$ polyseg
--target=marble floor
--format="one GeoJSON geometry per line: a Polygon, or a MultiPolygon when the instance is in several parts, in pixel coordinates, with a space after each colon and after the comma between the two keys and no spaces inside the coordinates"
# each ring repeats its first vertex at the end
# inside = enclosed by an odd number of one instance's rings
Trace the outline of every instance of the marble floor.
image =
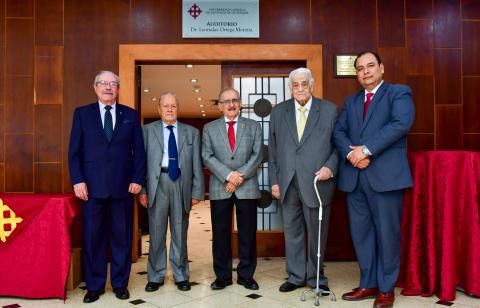
{"type": "MultiPolygon", "coordinates": [[[[212,291],[209,286],[215,277],[212,267],[211,244],[211,231],[209,206],[208,201],[195,206],[191,213],[188,243],[192,287],[190,291],[184,292],[177,290],[170,269],[167,275],[165,283],[158,291],[151,293],[144,292],[144,288],[147,281],[146,270],[147,255],[143,255],[132,267],[129,289],[131,295],[130,299],[124,301],[116,299],[109,284],[105,292],[96,303],[88,304],[83,304],[82,300],[85,293],[83,283],[74,290],[67,293],[67,301],[57,299],[31,300],[16,298],[0,297],[0,306],[9,308],[20,307],[100,307],[104,308],[115,307],[191,307],[198,308],[207,307],[211,308],[218,307],[314,307],[314,293],[307,293],[305,302],[300,301],[300,297],[307,288],[298,289],[289,293],[280,293],[277,288],[284,282],[287,275],[285,271],[284,258],[259,258],[255,278],[261,288],[256,291],[247,290],[242,286],[235,284],[236,278],[234,273],[234,284],[219,291],[212,291]]],[[[320,307],[351,307],[360,308],[373,306],[373,299],[366,300],[359,302],[348,302],[341,300],[341,295],[357,285],[359,274],[357,264],[353,262],[327,262],[326,267],[326,274],[330,280],[330,288],[336,293],[337,301],[331,301],[330,297],[320,297],[320,307]]],[[[401,296],[397,288],[395,307],[442,307],[437,297],[401,296]]],[[[457,292],[453,307],[480,307],[480,299],[469,297],[461,292],[457,292]]],[[[148,253],[148,236],[144,236],[142,251],[148,253]]]]}

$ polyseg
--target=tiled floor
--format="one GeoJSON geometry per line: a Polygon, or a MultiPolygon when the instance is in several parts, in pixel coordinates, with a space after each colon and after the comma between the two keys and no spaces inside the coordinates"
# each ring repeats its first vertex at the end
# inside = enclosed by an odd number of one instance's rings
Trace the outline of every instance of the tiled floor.
{"type": "MultiPolygon", "coordinates": [[[[211,290],[209,286],[215,277],[212,267],[210,213],[207,201],[192,209],[190,217],[190,223],[188,243],[191,276],[189,280],[195,284],[189,292],[178,291],[175,285],[169,270],[165,285],[155,292],[149,293],[143,291],[147,280],[145,273],[147,256],[142,256],[137,263],[133,263],[129,287],[131,298],[125,301],[117,300],[108,284],[106,292],[97,302],[83,305],[82,301],[85,291],[79,287],[68,293],[66,302],[57,299],[39,300],[28,300],[16,298],[0,298],[0,306],[15,307],[100,307],[104,308],[115,307],[192,307],[196,308],[209,307],[246,307],[250,308],[259,307],[314,307],[314,293],[308,293],[305,302],[300,301],[301,294],[308,288],[299,289],[289,293],[280,293],[277,288],[284,282],[287,275],[285,271],[284,258],[274,258],[267,260],[259,257],[255,277],[261,288],[257,291],[250,291],[235,283],[223,290],[217,291],[211,290]]],[[[320,297],[320,307],[372,307],[373,299],[356,302],[341,301],[341,295],[358,284],[358,268],[356,262],[328,262],[326,266],[326,273],[330,281],[330,287],[336,294],[337,298],[336,302],[331,301],[329,297],[320,297]]],[[[401,291],[397,289],[395,307],[443,307],[435,303],[439,300],[436,296],[428,298],[414,296],[407,297],[397,294],[401,291]]],[[[480,299],[471,298],[458,291],[452,307],[480,307],[480,299]]],[[[143,242],[143,251],[148,252],[148,235],[143,242]]]]}

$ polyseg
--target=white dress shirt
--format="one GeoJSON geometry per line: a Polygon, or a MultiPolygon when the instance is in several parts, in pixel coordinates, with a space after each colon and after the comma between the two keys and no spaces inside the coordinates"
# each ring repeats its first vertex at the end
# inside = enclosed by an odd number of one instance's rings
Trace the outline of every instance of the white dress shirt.
{"type": "MultiPolygon", "coordinates": [[[[296,122],[298,126],[298,124],[301,114],[301,113],[298,109],[302,106],[295,100],[294,99],[295,105],[296,122]]],[[[304,107],[306,108],[305,114],[305,118],[308,119],[309,112],[311,108],[312,102],[312,98],[311,96],[307,103],[303,106],[304,107]]]]}
{"type": "MultiPolygon", "coordinates": [[[[237,132],[238,120],[239,116],[237,114],[237,116],[233,121],[235,121],[235,124],[233,126],[234,128],[235,142],[237,142],[236,139],[237,132]]],[[[232,121],[226,117],[224,117],[225,121],[225,123],[227,131],[227,137],[228,135],[228,130],[229,126],[228,122],[232,121]]],[[[226,180],[228,181],[228,180],[233,172],[232,170],[227,176],[226,180]]]]}
{"type": "MultiPolygon", "coordinates": [[[[162,160],[162,167],[168,167],[169,160],[168,151],[168,142],[170,134],[170,130],[166,127],[169,125],[162,121],[163,127],[163,138],[164,144],[162,160]]],[[[177,146],[177,151],[179,151],[178,144],[178,137],[177,124],[177,120],[175,123],[171,124],[173,127],[173,131],[174,133],[177,146]]],[[[178,161],[179,166],[180,168],[180,161],[178,161]]]]}
{"type": "MultiPolygon", "coordinates": [[[[104,127],[105,111],[106,113],[105,107],[108,106],[100,101],[98,101],[101,118],[103,128],[104,127]]],[[[115,102],[111,105],[112,109],[110,111],[112,118],[112,122],[113,128],[115,128],[116,120],[116,102],[115,102]]]]}

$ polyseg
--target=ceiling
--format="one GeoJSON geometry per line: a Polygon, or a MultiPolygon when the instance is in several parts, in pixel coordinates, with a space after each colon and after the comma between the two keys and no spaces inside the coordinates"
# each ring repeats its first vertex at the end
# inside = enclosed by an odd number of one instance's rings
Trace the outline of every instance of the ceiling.
{"type": "Polygon", "coordinates": [[[194,64],[192,68],[187,68],[185,64],[171,65],[172,64],[158,65],[141,65],[141,112],[142,118],[158,118],[157,104],[162,93],[167,92],[173,92],[177,97],[179,101],[178,118],[201,118],[203,109],[206,118],[216,118],[220,116],[220,112],[216,106],[212,106],[217,98],[220,91],[221,83],[221,65],[201,64],[194,64]],[[191,79],[197,79],[197,82],[192,82],[191,79]],[[196,88],[200,92],[194,92],[196,88]]]}

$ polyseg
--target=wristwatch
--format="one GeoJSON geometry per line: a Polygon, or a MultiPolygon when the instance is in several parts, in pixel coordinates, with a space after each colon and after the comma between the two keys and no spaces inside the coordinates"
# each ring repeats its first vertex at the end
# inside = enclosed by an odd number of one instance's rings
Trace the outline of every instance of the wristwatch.
{"type": "Polygon", "coordinates": [[[369,150],[368,150],[366,146],[363,146],[362,151],[363,154],[367,156],[370,156],[371,154],[369,150]]]}

